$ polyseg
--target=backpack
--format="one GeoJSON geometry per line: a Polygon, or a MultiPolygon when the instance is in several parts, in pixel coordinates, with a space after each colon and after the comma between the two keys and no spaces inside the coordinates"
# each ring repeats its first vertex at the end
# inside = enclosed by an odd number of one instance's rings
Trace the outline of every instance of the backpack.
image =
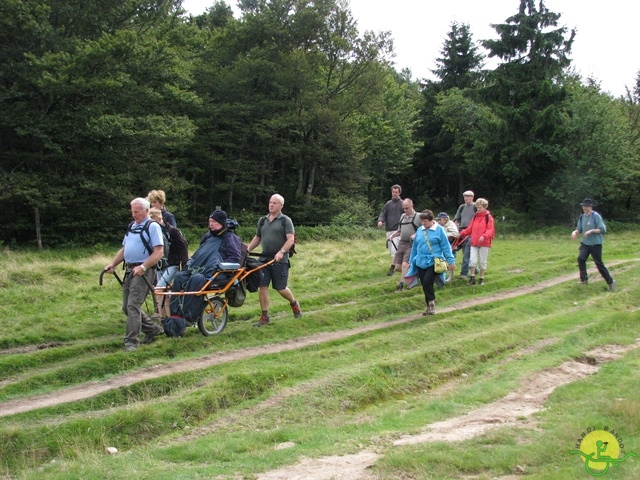
{"type": "MultiPolygon", "coordinates": [[[[403,223],[401,222],[398,227],[399,230],[403,224],[404,225],[410,224],[413,226],[414,230],[416,233],[419,227],[414,223],[415,217],[417,214],[418,216],[418,212],[414,212],[414,214],[412,218],[410,220],[409,217],[405,214],[403,214],[404,218],[408,220],[409,220],[409,222],[403,223]]],[[[402,217],[401,215],[401,219],[402,221],[402,217]]]]}
{"type": "MultiPolygon", "coordinates": [[[[153,253],[153,248],[150,244],[150,231],[149,233],[150,224],[159,223],[153,220],[149,220],[141,227],[134,228],[135,221],[130,223],[127,228],[127,235],[130,233],[139,235],[146,251],[150,255],[153,253]],[[146,238],[143,234],[146,233],[146,238]]],[[[162,234],[163,244],[163,255],[157,266],[158,269],[165,269],[168,265],[168,258],[171,242],[168,231],[160,225],[162,234]]]]}
{"type": "Polygon", "coordinates": [[[233,231],[235,234],[235,229],[240,226],[237,220],[230,218],[228,218],[226,223],[226,227],[227,229],[233,231]]]}
{"type": "MultiPolygon", "coordinates": [[[[248,275],[245,279],[246,283],[246,287],[248,291],[253,293],[258,291],[264,275],[262,269],[254,272],[248,275]]],[[[263,264],[259,260],[251,257],[247,257],[245,261],[245,268],[248,270],[252,270],[258,267],[263,264]]]]}
{"type": "MultiPolygon", "coordinates": [[[[294,244],[290,247],[289,252],[288,251],[290,257],[296,254],[297,252],[295,248],[296,244],[298,243],[297,236],[294,230],[294,244]]],[[[283,230],[286,239],[286,220],[287,216],[283,215],[281,219],[283,230]]],[[[267,221],[268,217],[269,216],[263,216],[260,220],[258,226],[259,229],[261,229],[265,221],[267,221]]]]}
{"type": "Polygon", "coordinates": [[[247,288],[245,279],[238,282],[234,285],[227,289],[225,293],[225,297],[228,301],[228,305],[232,307],[241,307],[246,299],[247,288]]]}
{"type": "Polygon", "coordinates": [[[184,318],[177,316],[165,317],[162,322],[165,334],[169,337],[180,337],[184,335],[186,328],[186,322],[184,318]]]}

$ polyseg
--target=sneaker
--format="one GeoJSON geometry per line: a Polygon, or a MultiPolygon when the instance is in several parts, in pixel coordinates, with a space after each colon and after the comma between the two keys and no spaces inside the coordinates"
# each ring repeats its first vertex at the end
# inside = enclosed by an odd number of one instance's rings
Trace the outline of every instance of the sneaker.
{"type": "Polygon", "coordinates": [[[404,282],[399,282],[397,286],[396,287],[395,291],[397,292],[401,292],[404,288],[404,282]]]}
{"type": "Polygon", "coordinates": [[[478,285],[483,285],[484,283],[484,279],[482,278],[481,277],[478,281],[478,285]]]}
{"type": "Polygon", "coordinates": [[[460,275],[459,278],[461,280],[467,280],[468,276],[467,278],[467,275],[460,275]]]}
{"type": "Polygon", "coordinates": [[[139,347],[135,344],[125,344],[124,349],[125,352],[130,352],[134,351],[139,347]]]}
{"type": "Polygon", "coordinates": [[[261,315],[260,319],[255,323],[254,322],[253,326],[258,327],[270,324],[270,320],[268,315],[261,315]]]}
{"type": "Polygon", "coordinates": [[[616,289],[616,283],[615,281],[611,281],[613,282],[608,285],[610,291],[615,291],[616,289]]]}
{"type": "Polygon", "coordinates": [[[588,280],[580,280],[578,283],[578,285],[586,285],[588,284],[588,280]]]}
{"type": "Polygon", "coordinates": [[[467,285],[472,286],[472,285],[476,285],[475,277],[474,276],[470,276],[468,281],[467,285]]]}
{"type": "Polygon", "coordinates": [[[164,333],[164,329],[161,328],[150,334],[146,334],[140,342],[142,344],[149,344],[156,340],[155,339],[155,338],[160,335],[164,333]]]}
{"type": "Polygon", "coordinates": [[[299,302],[297,301],[295,301],[294,305],[291,306],[293,313],[295,318],[301,318],[302,316],[302,314],[299,302]]]}
{"type": "Polygon", "coordinates": [[[395,265],[391,265],[387,273],[387,276],[393,276],[393,275],[395,272],[395,265]]]}

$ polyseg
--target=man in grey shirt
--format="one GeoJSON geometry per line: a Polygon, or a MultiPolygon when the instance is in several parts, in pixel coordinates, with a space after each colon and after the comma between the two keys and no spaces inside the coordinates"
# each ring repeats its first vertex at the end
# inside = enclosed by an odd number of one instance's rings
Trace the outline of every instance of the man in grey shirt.
{"type": "Polygon", "coordinates": [[[282,213],[284,198],[278,194],[273,194],[269,202],[269,214],[261,218],[257,227],[256,234],[248,245],[249,253],[261,243],[263,256],[261,261],[273,258],[276,262],[262,269],[263,275],[259,290],[259,300],[261,308],[261,315],[259,320],[252,325],[258,327],[270,324],[269,309],[270,304],[269,285],[288,301],[295,318],[300,318],[302,314],[299,302],[295,298],[292,292],[288,287],[289,265],[289,252],[295,241],[295,232],[293,223],[290,218],[282,213]]]}
{"type": "MultiPolygon", "coordinates": [[[[463,193],[464,203],[460,205],[454,217],[453,221],[458,227],[459,231],[461,231],[469,225],[476,212],[474,201],[474,191],[468,190],[463,193]]],[[[468,240],[464,242],[463,253],[463,259],[460,277],[462,279],[466,279],[469,271],[469,262],[471,242],[468,240]]]]}
{"type": "Polygon", "coordinates": [[[414,209],[414,205],[412,200],[407,198],[402,203],[404,212],[400,218],[398,229],[389,238],[390,241],[395,238],[399,238],[398,246],[394,261],[395,265],[401,265],[401,276],[400,281],[396,288],[398,292],[402,291],[405,286],[405,276],[409,268],[409,260],[413,241],[417,230],[422,224],[419,215],[414,209]]]}

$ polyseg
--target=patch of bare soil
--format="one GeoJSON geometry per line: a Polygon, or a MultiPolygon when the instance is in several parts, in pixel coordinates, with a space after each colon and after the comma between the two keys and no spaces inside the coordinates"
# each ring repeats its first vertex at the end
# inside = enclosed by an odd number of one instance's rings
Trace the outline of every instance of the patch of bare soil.
{"type": "MultiPolygon", "coordinates": [[[[33,396],[0,403],[0,417],[7,416],[89,398],[112,389],[125,387],[139,382],[173,374],[202,369],[221,364],[255,357],[261,355],[293,350],[332,341],[413,321],[422,317],[418,314],[383,323],[364,326],[348,330],[318,334],[306,337],[298,338],[279,343],[232,351],[215,353],[202,357],[196,361],[190,359],[178,362],[158,365],[140,370],[112,377],[108,380],[89,383],[63,389],[47,394],[33,396]]],[[[494,302],[500,300],[522,296],[554,286],[575,279],[576,274],[573,273],[541,282],[536,284],[502,292],[490,296],[473,298],[445,308],[439,308],[439,312],[444,313],[494,302]]]]}
{"type": "Polygon", "coordinates": [[[335,456],[326,457],[319,459],[305,459],[293,466],[288,466],[269,472],[262,474],[256,476],[257,480],[364,480],[374,478],[367,471],[380,457],[380,455],[372,452],[362,452],[353,455],[335,456]]]}

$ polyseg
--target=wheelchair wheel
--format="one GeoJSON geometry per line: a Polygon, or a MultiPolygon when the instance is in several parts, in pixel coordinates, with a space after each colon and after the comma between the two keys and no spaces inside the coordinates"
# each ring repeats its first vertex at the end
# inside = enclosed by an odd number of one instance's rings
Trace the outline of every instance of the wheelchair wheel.
{"type": "Polygon", "coordinates": [[[451,270],[448,270],[445,272],[444,279],[445,284],[447,284],[451,282],[454,278],[455,272],[451,270]]]}
{"type": "Polygon", "coordinates": [[[224,300],[219,297],[214,297],[205,301],[206,305],[198,321],[198,327],[203,336],[208,336],[218,334],[224,330],[228,319],[228,310],[226,307],[224,300]]]}

